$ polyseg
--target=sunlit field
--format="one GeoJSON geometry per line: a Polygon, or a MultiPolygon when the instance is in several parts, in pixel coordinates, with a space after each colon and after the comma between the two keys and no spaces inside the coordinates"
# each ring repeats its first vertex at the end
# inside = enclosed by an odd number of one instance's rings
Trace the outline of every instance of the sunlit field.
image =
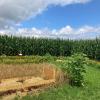
{"type": "MultiPolygon", "coordinates": [[[[24,96],[25,95],[18,94],[16,95],[12,93],[9,97],[9,94],[5,96],[5,100],[6,99],[10,99],[8,98],[15,100],[52,100],[50,99],[57,100],[99,100],[100,98],[100,63],[96,61],[90,60],[89,59],[89,63],[87,67],[86,68],[86,73],[84,75],[85,83],[83,87],[80,87],[72,86],[67,82],[66,81],[55,86],[52,86],[48,88],[44,91],[44,90],[39,92],[38,90],[38,94],[31,91],[31,94],[30,92],[24,96]],[[12,96],[13,95],[15,96],[12,96]]],[[[49,67],[53,65],[55,67],[59,69],[60,68],[64,66],[65,66],[66,60],[67,62],[67,57],[57,57],[49,56],[51,57],[45,56],[30,56],[24,57],[26,56],[20,57],[14,57],[9,56],[11,57],[1,57],[0,60],[0,79],[16,78],[23,77],[24,80],[29,78],[30,76],[41,76],[41,74],[39,75],[39,74],[37,75],[38,71],[40,74],[43,70],[41,72],[41,68],[44,66],[49,67]],[[51,59],[46,59],[49,58],[51,59]],[[50,65],[47,64],[49,63],[50,65]]],[[[1,99],[3,99],[4,97],[1,96],[1,99]]]]}

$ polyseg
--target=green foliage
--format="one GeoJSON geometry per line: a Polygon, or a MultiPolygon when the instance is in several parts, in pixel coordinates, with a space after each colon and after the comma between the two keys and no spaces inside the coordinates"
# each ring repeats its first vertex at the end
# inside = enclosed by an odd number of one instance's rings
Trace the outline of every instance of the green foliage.
{"type": "Polygon", "coordinates": [[[42,57],[48,61],[48,62],[55,61],[57,57],[52,56],[48,53],[46,53],[45,56],[42,57]]]}
{"type": "Polygon", "coordinates": [[[79,53],[77,53],[75,54],[70,57],[69,56],[66,62],[65,66],[62,67],[63,71],[67,74],[68,74],[69,78],[70,81],[69,81],[72,86],[83,86],[84,84],[84,73],[86,73],[85,66],[86,68],[88,60],[85,54],[79,53]]]}
{"type": "Polygon", "coordinates": [[[93,40],[70,40],[54,39],[46,39],[38,38],[22,37],[5,36],[0,36],[0,55],[4,55],[2,54],[9,56],[15,56],[19,54],[20,52],[21,51],[23,55],[38,55],[43,56],[47,54],[48,53],[53,56],[69,56],[75,53],[80,52],[84,53],[85,54],[90,58],[93,59],[100,60],[100,39],[98,38],[97,38],[93,40]]]}

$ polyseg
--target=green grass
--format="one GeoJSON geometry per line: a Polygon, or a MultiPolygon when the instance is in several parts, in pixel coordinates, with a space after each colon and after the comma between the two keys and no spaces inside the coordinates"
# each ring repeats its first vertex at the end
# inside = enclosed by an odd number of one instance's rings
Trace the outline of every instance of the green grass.
{"type": "Polygon", "coordinates": [[[60,86],[57,88],[52,88],[47,91],[40,93],[37,97],[37,95],[32,96],[34,95],[28,95],[20,99],[16,97],[15,100],[100,100],[100,70],[98,68],[89,66],[86,69],[87,73],[85,75],[85,81],[86,83],[84,87],[71,87],[70,85],[66,84],[64,84],[60,86]]]}
{"type": "Polygon", "coordinates": [[[0,64],[21,64],[34,63],[39,63],[48,62],[52,60],[56,60],[57,58],[58,57],[54,57],[50,56],[52,57],[44,56],[0,56],[0,64]]]}

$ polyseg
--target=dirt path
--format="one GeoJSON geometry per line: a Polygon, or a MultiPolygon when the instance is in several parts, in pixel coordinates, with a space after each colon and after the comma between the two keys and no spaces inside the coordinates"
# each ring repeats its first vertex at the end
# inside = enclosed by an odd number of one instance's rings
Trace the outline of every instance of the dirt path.
{"type": "Polygon", "coordinates": [[[56,83],[63,81],[64,77],[62,72],[59,70],[55,68],[55,66],[48,64],[37,64],[33,65],[29,65],[27,68],[27,65],[22,65],[25,67],[21,68],[22,66],[18,65],[18,66],[7,65],[7,66],[5,65],[1,68],[3,68],[1,73],[0,76],[1,74],[0,78],[1,76],[0,83],[0,96],[3,96],[3,99],[0,99],[1,100],[10,100],[17,95],[26,95],[26,94],[31,92],[31,91],[35,92],[33,91],[38,90],[41,88],[44,89],[44,87],[46,87],[54,85],[56,83]],[[6,68],[6,66],[9,70],[8,73],[6,68]],[[20,69],[21,67],[20,72],[17,71],[19,71],[19,67],[20,69]],[[4,74],[7,72],[7,75],[4,74]],[[16,70],[16,71],[13,70],[17,69],[16,70]],[[10,73],[11,71],[12,73],[12,74],[10,73]],[[31,72],[31,76],[30,74],[31,72]],[[26,73],[28,74],[25,74],[26,73]],[[5,77],[2,77],[3,76],[5,77]]]}
{"type": "Polygon", "coordinates": [[[27,95],[27,93],[33,90],[38,89],[42,87],[47,86],[51,84],[54,84],[55,83],[55,79],[45,80],[39,77],[32,77],[23,81],[18,81],[18,78],[10,79],[8,79],[4,81],[0,84],[0,91],[1,95],[4,95],[2,99],[0,100],[11,100],[17,95],[21,95],[22,96],[27,95]]]}
{"type": "Polygon", "coordinates": [[[8,95],[2,98],[1,100],[13,100],[15,98],[16,94],[11,94],[13,95],[8,95]]]}

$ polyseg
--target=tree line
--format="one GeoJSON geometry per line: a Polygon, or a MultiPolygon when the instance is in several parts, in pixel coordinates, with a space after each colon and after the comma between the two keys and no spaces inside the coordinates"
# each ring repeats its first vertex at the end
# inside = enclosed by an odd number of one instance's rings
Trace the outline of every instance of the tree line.
{"type": "Polygon", "coordinates": [[[37,38],[31,37],[33,38],[27,37],[20,37],[10,36],[4,35],[6,36],[0,36],[0,55],[16,56],[17,55],[18,55],[21,51],[23,55],[38,55],[42,56],[48,53],[49,54],[55,56],[69,56],[75,53],[80,52],[87,54],[88,57],[92,59],[100,60],[100,38],[98,38],[91,40],[72,40],[66,39],[68,40],[58,39],[49,39],[37,38]]]}

